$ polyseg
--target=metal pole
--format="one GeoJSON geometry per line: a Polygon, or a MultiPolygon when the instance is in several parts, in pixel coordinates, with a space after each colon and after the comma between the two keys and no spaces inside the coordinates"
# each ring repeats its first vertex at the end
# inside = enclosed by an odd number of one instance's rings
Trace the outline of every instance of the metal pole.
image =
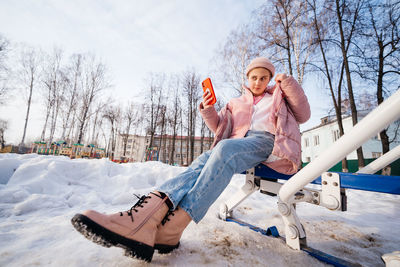
{"type": "Polygon", "coordinates": [[[391,163],[399,158],[400,158],[400,145],[398,145],[398,146],[388,152],[372,162],[366,166],[360,169],[357,173],[369,174],[373,174],[382,169],[391,163]]]}
{"type": "Polygon", "coordinates": [[[400,90],[397,90],[394,94],[385,101],[352,128],[349,132],[344,135],[333,144],[323,153],[302,169],[285,183],[281,188],[279,192],[279,197],[282,202],[288,202],[291,197],[299,190],[333,166],[347,155],[359,147],[370,138],[375,135],[392,122],[400,117],[400,90]]]}

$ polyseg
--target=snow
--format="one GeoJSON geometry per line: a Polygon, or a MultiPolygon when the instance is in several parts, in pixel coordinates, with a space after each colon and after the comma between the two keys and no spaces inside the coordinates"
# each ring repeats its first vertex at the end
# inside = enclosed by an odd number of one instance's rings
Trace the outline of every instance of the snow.
{"type": "MultiPolygon", "coordinates": [[[[235,175],[227,188],[199,224],[190,223],[182,237],[180,248],[167,255],[154,254],[151,265],[125,256],[122,249],[101,247],[87,240],[72,227],[70,220],[75,214],[87,209],[93,209],[108,213],[127,210],[136,202],[135,194],[143,195],[147,193],[184,170],[184,167],[175,167],[156,162],[117,164],[105,159],[96,160],[78,159],[72,160],[66,157],[9,154],[0,154],[0,266],[161,266],[299,266],[326,266],[303,252],[289,249],[282,240],[267,237],[236,224],[219,220],[216,216],[220,204],[241,187],[244,182],[244,175],[235,175]]],[[[308,244],[327,253],[368,266],[383,266],[381,255],[400,249],[400,196],[352,190],[347,190],[348,204],[348,212],[333,212],[326,209],[308,204],[299,204],[296,209],[306,230],[308,244]]],[[[276,205],[276,198],[254,193],[235,210],[235,217],[263,227],[274,225],[283,233],[283,224],[276,205]]]]}

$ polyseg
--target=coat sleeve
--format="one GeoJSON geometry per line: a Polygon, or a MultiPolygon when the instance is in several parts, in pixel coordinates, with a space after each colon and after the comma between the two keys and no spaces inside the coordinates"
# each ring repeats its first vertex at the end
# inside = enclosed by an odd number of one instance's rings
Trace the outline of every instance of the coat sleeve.
{"type": "Polygon", "coordinates": [[[300,85],[291,75],[285,79],[281,81],[281,88],[289,106],[293,113],[298,123],[302,123],[307,122],[311,115],[310,105],[302,87],[300,85]]]}
{"type": "Polygon", "coordinates": [[[216,131],[220,120],[219,116],[214,107],[215,106],[213,106],[206,108],[204,108],[202,104],[201,102],[199,107],[200,113],[208,128],[215,134],[216,131]]]}

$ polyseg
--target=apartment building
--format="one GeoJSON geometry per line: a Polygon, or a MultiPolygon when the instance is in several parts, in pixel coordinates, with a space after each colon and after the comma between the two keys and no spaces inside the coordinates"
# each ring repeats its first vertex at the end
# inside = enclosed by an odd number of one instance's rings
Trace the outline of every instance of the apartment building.
{"type": "MultiPolygon", "coordinates": [[[[317,157],[337,140],[340,138],[339,128],[335,115],[330,117],[325,117],[321,119],[321,124],[317,126],[302,132],[301,134],[302,146],[302,162],[306,163],[311,161],[317,157]]],[[[379,134],[362,145],[364,158],[367,159],[377,158],[382,155],[382,148],[379,134]]],[[[388,127],[387,133],[389,136],[390,140],[394,139],[390,146],[391,149],[400,144],[399,134],[395,134],[399,127],[400,121],[396,121],[388,127]]],[[[343,125],[345,133],[351,130],[353,125],[351,116],[348,115],[343,117],[343,125]]],[[[352,160],[358,159],[356,151],[352,151],[347,157],[347,159],[352,160]]],[[[368,112],[359,112],[359,121],[366,116],[368,112]]]]}
{"type": "MultiPolygon", "coordinates": [[[[152,148],[149,148],[150,140],[150,136],[129,135],[127,141],[125,155],[124,154],[124,144],[122,135],[118,135],[116,143],[115,155],[115,159],[124,159],[133,162],[141,162],[149,160],[154,160],[163,162],[169,164],[181,165],[186,166],[190,163],[190,159],[187,158],[190,153],[188,153],[189,146],[188,145],[188,141],[186,136],[175,136],[175,145],[173,157],[173,162],[170,162],[170,156],[172,152],[174,139],[172,135],[164,135],[162,136],[158,135],[154,136],[152,148]]],[[[200,137],[195,137],[194,142],[194,155],[193,159],[197,158],[201,153],[208,150],[213,142],[213,138],[205,137],[203,139],[200,137]]]]}

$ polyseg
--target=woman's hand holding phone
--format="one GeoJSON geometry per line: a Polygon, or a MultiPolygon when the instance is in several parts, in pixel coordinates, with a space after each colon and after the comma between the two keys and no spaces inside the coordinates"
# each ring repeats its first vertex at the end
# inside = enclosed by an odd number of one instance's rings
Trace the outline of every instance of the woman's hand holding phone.
{"type": "Polygon", "coordinates": [[[214,104],[210,104],[213,102],[213,97],[209,90],[206,90],[203,94],[203,99],[202,104],[203,102],[203,107],[206,108],[211,106],[214,104]]]}
{"type": "Polygon", "coordinates": [[[203,101],[202,103],[204,108],[206,108],[215,104],[216,103],[216,99],[212,84],[211,80],[209,77],[202,82],[203,94],[203,101]]]}

